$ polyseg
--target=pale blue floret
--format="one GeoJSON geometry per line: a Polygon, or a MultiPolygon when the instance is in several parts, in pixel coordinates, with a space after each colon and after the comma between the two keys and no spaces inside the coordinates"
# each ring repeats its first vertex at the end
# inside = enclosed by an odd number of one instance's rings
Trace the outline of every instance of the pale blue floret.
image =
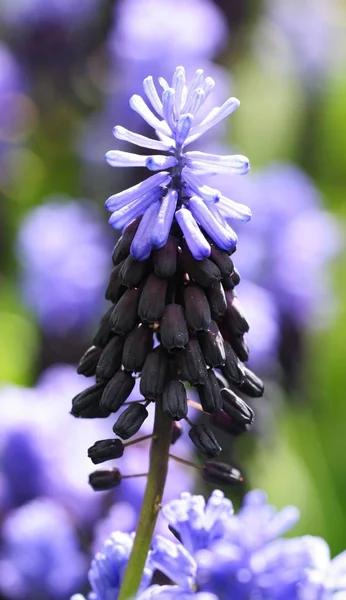
{"type": "MultiPolygon", "coordinates": [[[[280,537],[294,525],[299,516],[298,509],[289,506],[279,511],[268,505],[265,494],[259,490],[254,490],[245,496],[242,509],[234,516],[232,502],[219,490],[215,490],[207,502],[200,496],[183,493],[179,499],[170,502],[161,509],[164,517],[181,543],[174,542],[159,535],[154,537],[136,600],[269,600],[346,600],[346,551],[331,561],[329,547],[323,539],[311,536],[287,539],[280,537]],[[149,585],[153,573],[156,569],[170,579],[175,585],[149,585]]],[[[88,600],[117,600],[122,579],[132,546],[133,535],[118,532],[111,535],[101,552],[96,555],[89,574],[92,591],[88,596],[88,600]]],[[[83,596],[77,594],[70,600],[85,600],[83,596]]]]}
{"type": "Polygon", "coordinates": [[[192,495],[188,492],[181,494],[180,499],[174,500],[165,505],[162,510],[163,516],[172,528],[178,534],[181,541],[192,555],[197,551],[206,548],[223,534],[225,522],[231,518],[234,513],[232,503],[229,499],[225,498],[223,492],[219,490],[214,490],[207,502],[201,495],[192,495]]]}
{"type": "Polygon", "coordinates": [[[178,544],[160,535],[156,535],[152,542],[152,548],[150,558],[150,564],[153,568],[157,568],[164,574],[177,584],[183,588],[188,589],[192,588],[195,582],[197,566],[195,560],[188,551],[182,544],[178,544]]]}
{"type": "Polygon", "coordinates": [[[109,221],[114,228],[121,229],[137,217],[143,216],[146,225],[137,229],[130,253],[138,260],[146,260],[152,249],[164,246],[175,217],[182,231],[191,252],[198,261],[210,255],[211,247],[201,228],[217,246],[229,252],[236,244],[237,238],[229,223],[234,220],[248,221],[252,216],[249,208],[224,197],[220,191],[205,184],[202,176],[221,173],[246,174],[249,169],[249,160],[241,155],[222,156],[196,151],[183,152],[185,146],[190,144],[238,108],[240,102],[235,98],[230,98],[222,106],[214,108],[199,124],[195,124],[196,115],[215,85],[213,78],[205,77],[202,69],[196,71],[190,89],[186,84],[184,67],[177,67],[173,75],[171,87],[161,76],[158,81],[163,91],[160,97],[152,77],[145,78],[143,83],[144,91],[151,105],[152,110],[140,95],[133,95],[129,105],[156,131],[157,140],[132,132],[120,126],[116,126],[113,132],[116,138],[150,149],[169,153],[148,156],[120,151],[109,151],[106,155],[107,162],[113,167],[146,167],[150,171],[165,171],[152,176],[143,182],[111,197],[106,201],[106,207],[113,213],[109,221]],[[157,203],[161,204],[161,208],[157,209],[157,203]]]}
{"type": "MultiPolygon", "coordinates": [[[[113,532],[105,543],[101,551],[97,553],[91,564],[88,576],[92,591],[88,595],[88,600],[112,600],[118,597],[119,592],[125,571],[132,548],[134,535],[121,532],[113,532]]],[[[140,587],[139,592],[147,588],[151,580],[153,571],[149,564],[149,559],[145,566],[140,587]]],[[[73,595],[71,600],[85,600],[81,594],[73,595]]]]}
{"type": "MultiPolygon", "coordinates": [[[[167,585],[163,586],[157,585],[153,585],[140,595],[137,600],[204,600],[218,600],[216,595],[205,592],[197,593],[191,590],[182,588],[174,585],[167,585]]],[[[75,596],[75,600],[85,600],[81,597],[75,596]]]]}

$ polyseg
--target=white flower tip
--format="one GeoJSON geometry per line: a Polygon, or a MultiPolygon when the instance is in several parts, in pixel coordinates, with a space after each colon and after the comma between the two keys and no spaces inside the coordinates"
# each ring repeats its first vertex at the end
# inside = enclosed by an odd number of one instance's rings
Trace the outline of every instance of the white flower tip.
{"type": "Polygon", "coordinates": [[[124,130],[125,129],[121,126],[118,125],[113,128],[113,132],[112,132],[114,137],[119,139],[119,135],[120,136],[123,134],[124,130]]]}
{"type": "Polygon", "coordinates": [[[135,94],[131,96],[129,100],[130,107],[132,108],[138,104],[138,100],[139,101],[143,98],[137,94],[135,94]]]}
{"type": "Polygon", "coordinates": [[[105,158],[109,165],[110,164],[112,167],[112,164],[114,156],[114,151],[110,150],[112,151],[108,151],[105,155],[105,158]]]}
{"type": "Polygon", "coordinates": [[[149,75],[150,76],[145,77],[143,81],[143,84],[147,83],[145,82],[150,82],[150,84],[153,80],[153,76],[149,75]]]}
{"type": "Polygon", "coordinates": [[[234,97],[230,97],[225,103],[223,106],[225,107],[229,107],[233,110],[230,111],[233,112],[240,106],[240,101],[238,98],[234,97]]]}

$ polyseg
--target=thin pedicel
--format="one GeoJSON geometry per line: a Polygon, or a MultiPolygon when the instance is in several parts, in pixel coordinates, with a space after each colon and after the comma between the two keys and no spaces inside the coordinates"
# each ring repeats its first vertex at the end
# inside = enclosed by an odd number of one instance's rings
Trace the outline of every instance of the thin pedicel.
{"type": "MultiPolygon", "coordinates": [[[[124,441],[138,432],[147,415],[151,403],[155,404],[155,421],[146,491],[133,549],[120,594],[120,600],[134,595],[137,591],[161,502],[167,470],[170,443],[176,439],[177,432],[172,423],[183,420],[189,424],[189,435],[196,448],[209,459],[200,471],[205,480],[234,483],[243,481],[240,472],[232,466],[214,460],[222,450],[213,432],[207,423],[194,424],[189,418],[186,385],[196,386],[201,410],[216,426],[235,434],[245,432],[252,423],[253,413],[237,393],[255,397],[263,395],[263,384],[242,362],[246,345],[244,338],[249,326],[238,301],[235,288],[241,280],[230,257],[236,249],[237,237],[231,226],[234,220],[247,221],[251,216],[250,209],[223,196],[222,192],[204,184],[203,176],[220,173],[245,174],[249,168],[249,160],[241,155],[222,156],[196,151],[186,151],[186,147],[240,106],[237,98],[230,98],[222,106],[214,108],[202,121],[196,123],[196,115],[216,83],[197,69],[191,87],[186,86],[184,67],[176,67],[171,84],[159,77],[159,83],[163,90],[160,97],[151,76],[143,80],[144,90],[153,110],[137,94],[130,99],[130,105],[154,129],[158,139],[154,140],[118,126],[113,131],[117,138],[161,153],[145,155],[114,150],[107,153],[107,162],[116,167],[145,166],[156,173],[140,183],[110,197],[105,204],[111,213],[110,224],[123,232],[112,253],[113,267],[105,296],[112,304],[102,319],[93,344],[80,361],[78,371],[88,376],[96,375],[96,383],[73,399],[71,413],[81,418],[106,417],[119,411],[133,392],[136,378],[140,377],[140,391],[145,403],[131,402],[113,426],[113,431],[124,441]]],[[[115,458],[124,449],[119,439],[98,441],[89,451],[96,461],[115,458]]],[[[107,489],[121,482],[113,470],[92,473],[90,482],[94,489],[107,489]]]]}

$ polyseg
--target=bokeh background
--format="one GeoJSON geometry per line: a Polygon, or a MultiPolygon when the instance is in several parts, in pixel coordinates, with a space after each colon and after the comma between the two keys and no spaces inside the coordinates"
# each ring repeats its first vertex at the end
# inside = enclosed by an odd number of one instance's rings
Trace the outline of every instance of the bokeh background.
{"type": "MultiPolygon", "coordinates": [[[[224,459],[241,466],[246,476],[245,488],[262,487],[275,505],[297,504],[303,517],[294,532],[325,536],[334,554],[346,548],[346,470],[345,447],[346,419],[346,266],[345,243],[346,209],[346,0],[130,0],[0,0],[0,545],[0,597],[4,599],[66,600],[73,592],[85,589],[89,559],[112,529],[134,529],[145,482],[140,479],[127,480],[113,493],[94,494],[88,486],[87,475],[92,469],[85,451],[95,440],[110,436],[112,422],[75,420],[69,413],[71,398],[89,383],[75,373],[75,366],[89,344],[105,305],[104,292],[111,266],[110,254],[118,234],[109,227],[103,201],[112,193],[139,180],[143,174],[110,169],[104,162],[104,152],[120,146],[111,133],[117,123],[146,134],[140,121],[127,105],[130,95],[141,92],[141,82],[146,75],[170,77],[175,65],[184,64],[189,75],[199,66],[217,80],[212,103],[219,106],[230,94],[239,97],[242,105],[225,126],[208,135],[204,147],[210,151],[237,152],[250,156],[252,171],[247,177],[220,178],[221,189],[229,196],[252,207],[253,221],[238,228],[239,240],[235,261],[242,278],[238,293],[250,320],[250,364],[266,381],[266,396],[255,401],[256,420],[251,434],[235,439],[224,438],[224,459]]],[[[184,489],[204,491],[194,472],[172,463],[166,498],[174,497],[184,489]]],[[[121,460],[123,473],[141,473],[146,466],[147,447],[144,443],[129,450],[121,460]]],[[[183,436],[175,453],[193,459],[192,449],[183,436]]],[[[228,493],[237,504],[243,491],[230,489],[228,493]]]]}

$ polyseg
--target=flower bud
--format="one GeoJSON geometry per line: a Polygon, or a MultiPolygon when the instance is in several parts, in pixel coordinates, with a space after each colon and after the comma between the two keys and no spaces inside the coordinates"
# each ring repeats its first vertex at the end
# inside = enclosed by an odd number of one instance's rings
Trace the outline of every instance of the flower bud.
{"type": "Polygon", "coordinates": [[[240,275],[237,269],[235,267],[231,275],[231,276],[234,286],[237,286],[240,282],[240,275]]]}
{"type": "Polygon", "coordinates": [[[219,248],[215,245],[211,245],[211,251],[210,258],[218,267],[221,273],[222,278],[230,276],[232,274],[234,267],[233,262],[227,253],[219,248]]]}
{"type": "Polygon", "coordinates": [[[120,277],[120,274],[124,261],[114,267],[111,272],[109,278],[108,284],[106,290],[105,296],[106,300],[110,301],[115,304],[119,299],[125,290],[125,288],[122,284],[120,277]]]}
{"type": "Polygon", "coordinates": [[[138,314],[140,319],[145,322],[153,323],[160,320],[164,312],[166,301],[167,281],[152,274],[148,278],[142,290],[138,308],[138,314]]]}
{"type": "Polygon", "coordinates": [[[180,379],[188,382],[193,385],[201,385],[205,383],[207,376],[207,369],[200,345],[197,339],[191,338],[188,343],[185,350],[180,353],[177,357],[177,366],[180,379]]]}
{"type": "Polygon", "coordinates": [[[203,466],[202,474],[205,481],[215,484],[231,484],[240,483],[244,480],[242,475],[240,471],[236,468],[228,464],[210,460],[206,462],[203,466]]]}
{"type": "Polygon", "coordinates": [[[253,372],[246,367],[244,367],[244,379],[241,385],[241,391],[248,396],[254,398],[263,396],[264,392],[264,385],[260,378],[256,376],[253,372]]]}
{"type": "Polygon", "coordinates": [[[225,277],[222,279],[222,283],[224,290],[231,291],[233,290],[235,286],[231,275],[227,276],[229,277],[225,277]]]}
{"type": "Polygon", "coordinates": [[[146,398],[153,400],[162,395],[165,385],[168,362],[168,360],[163,350],[161,348],[148,354],[143,367],[140,380],[140,393],[146,398]]]}
{"type": "Polygon", "coordinates": [[[221,279],[221,274],[219,268],[210,260],[206,258],[202,260],[196,260],[192,255],[186,246],[185,246],[179,258],[179,261],[182,267],[188,274],[190,278],[202,287],[209,287],[221,279]]]}
{"type": "Polygon", "coordinates": [[[249,325],[245,317],[241,306],[238,299],[232,292],[228,291],[226,294],[227,304],[227,309],[225,315],[225,319],[227,326],[232,334],[236,336],[240,336],[249,331],[249,325]]]}
{"type": "Polygon", "coordinates": [[[141,222],[141,217],[139,217],[131,222],[123,231],[122,235],[119,239],[113,250],[112,255],[112,260],[114,265],[116,265],[125,259],[126,259],[129,254],[131,245],[135,234],[139,226],[140,220],[141,222]]]}
{"type": "Polygon", "coordinates": [[[121,472],[116,468],[109,470],[98,470],[94,472],[89,475],[89,483],[94,491],[107,491],[116,487],[121,484],[121,472]]]}
{"type": "Polygon", "coordinates": [[[101,348],[95,346],[91,346],[84,354],[80,360],[77,369],[77,373],[86,377],[90,377],[95,375],[98,362],[102,352],[101,348]]]}
{"type": "Polygon", "coordinates": [[[148,415],[148,411],[142,404],[138,403],[131,403],[126,409],[118,418],[116,422],[113,427],[113,431],[121,438],[125,440],[131,437],[137,433],[148,415]]]}
{"type": "Polygon", "coordinates": [[[183,433],[183,430],[181,424],[175,421],[174,420],[173,424],[171,440],[171,445],[173,445],[179,440],[183,433]]]}
{"type": "Polygon", "coordinates": [[[218,456],[222,450],[221,446],[218,443],[212,431],[203,424],[199,424],[192,426],[189,432],[189,436],[192,441],[196,447],[198,451],[211,458],[218,456]]]}
{"type": "Polygon", "coordinates": [[[230,384],[234,384],[238,386],[243,382],[244,378],[244,371],[245,367],[240,362],[233,349],[229,343],[224,340],[224,346],[226,354],[226,360],[224,365],[221,370],[224,376],[230,384]]]}
{"type": "Polygon", "coordinates": [[[88,450],[88,456],[94,464],[99,464],[106,461],[113,459],[119,458],[123,455],[124,451],[124,447],[123,443],[120,439],[116,438],[112,439],[101,440],[94,443],[88,450]]]}
{"type": "Polygon", "coordinates": [[[207,332],[203,332],[199,334],[199,340],[200,344],[206,363],[211,367],[221,367],[225,364],[226,358],[226,354],[224,346],[224,341],[217,325],[215,321],[211,321],[210,327],[207,332]]]}
{"type": "Polygon", "coordinates": [[[104,409],[114,413],[118,411],[131,393],[135,384],[135,379],[126,371],[119,370],[109,382],[106,386],[102,395],[100,406],[104,409]]]}
{"type": "Polygon", "coordinates": [[[112,378],[121,366],[122,358],[122,353],[124,342],[124,338],[120,336],[115,335],[108,343],[104,349],[101,356],[96,369],[96,377],[98,381],[102,381],[107,382],[112,378]]]}
{"type": "Polygon", "coordinates": [[[151,351],[153,347],[153,330],[144,325],[141,325],[131,331],[126,340],[124,345],[122,357],[122,363],[125,370],[129,371],[138,372],[142,369],[147,356],[151,351]]]}
{"type": "Polygon", "coordinates": [[[198,386],[198,392],[201,405],[204,412],[211,413],[221,409],[222,403],[220,388],[218,381],[212,369],[207,369],[207,378],[204,385],[198,386]]]}
{"type": "Polygon", "coordinates": [[[100,407],[100,402],[104,389],[104,383],[97,383],[75,396],[72,401],[72,405],[71,414],[76,417],[89,418],[107,417],[109,413],[104,407],[100,407]]]}
{"type": "Polygon", "coordinates": [[[222,403],[222,407],[226,414],[230,417],[236,421],[241,424],[245,424],[249,425],[253,423],[254,414],[253,410],[240,398],[232,391],[225,388],[221,390],[222,403]]]}
{"type": "Polygon", "coordinates": [[[211,312],[212,319],[218,319],[223,316],[227,309],[227,305],[225,292],[221,282],[216,282],[207,290],[207,294],[211,312]]]}
{"type": "Polygon", "coordinates": [[[93,341],[93,345],[103,348],[107,345],[112,336],[110,317],[114,308],[112,305],[103,316],[100,321],[99,327],[94,337],[93,341]]]}
{"type": "Polygon", "coordinates": [[[133,288],[129,288],[124,294],[114,308],[110,318],[111,327],[114,332],[122,335],[131,332],[137,321],[137,312],[140,295],[140,290],[133,288]]]}
{"type": "Polygon", "coordinates": [[[211,414],[209,418],[210,423],[214,426],[228,434],[230,434],[233,436],[237,436],[247,432],[249,426],[245,424],[241,424],[228,416],[222,409],[211,414]]]}
{"type": "Polygon", "coordinates": [[[175,421],[179,421],[187,416],[188,410],[186,394],[186,390],[184,385],[181,381],[177,380],[171,380],[166,386],[163,393],[162,400],[162,408],[164,413],[168,415],[171,419],[175,421]]]}
{"type": "Polygon", "coordinates": [[[145,277],[147,273],[149,264],[149,260],[138,261],[130,255],[129,255],[122,264],[119,275],[122,285],[129,287],[133,287],[138,285],[145,277]]]}
{"type": "Polygon", "coordinates": [[[159,277],[168,279],[174,275],[176,271],[177,255],[177,239],[170,235],[166,243],[163,247],[154,250],[152,254],[153,258],[154,266],[154,271],[155,275],[159,277]]]}
{"type": "Polygon", "coordinates": [[[184,312],[182,306],[178,304],[170,304],[166,306],[162,317],[160,331],[162,345],[170,352],[177,348],[181,349],[185,347],[188,341],[188,332],[186,324],[184,312]]]}
{"type": "Polygon", "coordinates": [[[211,319],[210,307],[205,293],[201,287],[192,284],[185,286],[184,295],[186,318],[188,328],[193,331],[199,331],[208,330],[211,319]]]}
{"type": "Polygon", "coordinates": [[[232,347],[234,351],[238,357],[242,362],[247,362],[249,359],[249,348],[244,338],[244,336],[232,336],[231,343],[232,347]]]}

